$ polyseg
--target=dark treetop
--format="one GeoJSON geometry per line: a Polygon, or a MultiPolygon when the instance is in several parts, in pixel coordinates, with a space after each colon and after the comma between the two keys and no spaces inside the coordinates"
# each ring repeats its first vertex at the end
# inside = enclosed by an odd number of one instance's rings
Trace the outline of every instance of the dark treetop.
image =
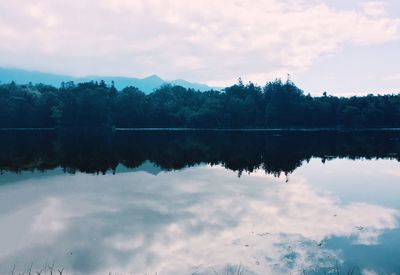
{"type": "Polygon", "coordinates": [[[119,92],[112,86],[107,86],[104,81],[75,84],[71,82],[62,84],[60,88],[44,85],[18,85],[14,83],[0,85],[0,128],[44,128],[130,128],[172,127],[189,128],[308,128],[322,127],[327,128],[400,127],[400,95],[369,96],[344,98],[332,96],[313,97],[305,94],[290,81],[277,80],[260,87],[250,83],[245,85],[240,81],[236,85],[226,88],[222,92],[214,91],[201,92],[177,86],[166,85],[147,95],[134,87],[128,87],[119,92]]]}

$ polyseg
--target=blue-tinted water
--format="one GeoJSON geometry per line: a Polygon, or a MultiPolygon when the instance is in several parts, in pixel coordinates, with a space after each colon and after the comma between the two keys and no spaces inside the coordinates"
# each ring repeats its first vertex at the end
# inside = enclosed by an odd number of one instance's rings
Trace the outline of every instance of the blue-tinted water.
{"type": "MultiPolygon", "coordinates": [[[[129,168],[120,160],[113,172],[103,174],[80,172],[66,173],[68,166],[51,158],[57,168],[38,170],[32,159],[43,166],[43,156],[27,158],[30,164],[19,165],[25,167],[17,174],[4,168],[0,180],[0,274],[9,274],[15,265],[16,274],[28,270],[32,263],[32,270],[50,274],[48,265],[54,264],[54,270],[64,268],[63,274],[175,274],[236,274],[239,268],[245,274],[345,274],[400,274],[400,163],[393,157],[396,152],[370,159],[336,156],[343,153],[335,144],[335,155],[322,157],[299,158],[299,164],[291,173],[282,169],[279,177],[262,165],[250,172],[245,169],[241,174],[233,168],[238,163],[231,159],[223,161],[222,155],[213,162],[201,159],[193,164],[191,156],[200,156],[199,142],[192,141],[195,145],[182,151],[166,146],[162,159],[152,155],[144,162],[129,168]],[[178,153],[192,164],[179,168],[165,169],[169,165],[178,165],[178,153]],[[31,172],[26,166],[33,167],[31,172]]],[[[275,167],[292,167],[294,152],[281,151],[282,158],[276,163],[268,159],[268,153],[258,157],[275,167]]],[[[248,163],[257,157],[239,154],[238,162],[248,163]]],[[[9,159],[16,163],[18,159],[11,154],[9,159]]],[[[388,146],[390,152],[398,148],[388,146]]],[[[350,144],[353,151],[357,145],[350,144]]],[[[76,167],[79,162],[68,165],[76,167]]],[[[237,146],[245,146],[238,141],[237,146]]]]}

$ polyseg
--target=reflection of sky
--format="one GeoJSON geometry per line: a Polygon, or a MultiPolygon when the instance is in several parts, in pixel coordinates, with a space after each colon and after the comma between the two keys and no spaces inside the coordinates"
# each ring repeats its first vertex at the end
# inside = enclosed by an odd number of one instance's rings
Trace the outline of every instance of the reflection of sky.
{"type": "MultiPolygon", "coordinates": [[[[364,179],[359,168],[374,172],[375,178],[383,180],[376,184],[382,190],[396,182],[398,175],[387,175],[395,166],[391,161],[383,162],[382,169],[376,169],[377,162],[335,160],[325,167],[317,161],[311,161],[312,173],[304,166],[290,176],[289,182],[266,175],[260,171],[238,178],[236,173],[217,166],[201,166],[174,172],[161,172],[157,176],[143,172],[130,172],[113,175],[97,176],[81,174],[73,175],[54,174],[47,177],[25,177],[19,183],[0,185],[0,273],[5,272],[14,264],[21,269],[30,265],[40,266],[54,261],[75,274],[107,274],[112,271],[127,274],[193,274],[211,274],[214,270],[225,275],[224,269],[241,264],[248,274],[286,274],[333,266],[337,260],[341,262],[346,261],[347,251],[361,249],[364,254],[366,249],[376,247],[385,252],[382,235],[390,239],[388,232],[397,232],[398,207],[376,202],[385,200],[386,193],[376,192],[373,202],[368,201],[369,196],[357,196],[350,186],[361,187],[364,179]],[[315,183],[315,179],[322,180],[325,175],[329,182],[315,183]],[[339,187],[330,189],[336,178],[339,187]],[[346,173],[353,175],[346,180],[346,173]]],[[[399,195],[399,189],[394,188],[389,196],[399,195]]],[[[365,270],[372,271],[380,268],[367,266],[365,270]]]]}
{"type": "Polygon", "coordinates": [[[348,160],[338,160],[328,161],[321,167],[321,161],[317,159],[313,159],[308,165],[304,165],[295,171],[293,175],[300,175],[307,178],[308,182],[316,188],[329,191],[336,196],[339,196],[341,201],[346,203],[356,200],[384,206],[394,208],[400,209],[400,202],[399,198],[400,190],[400,186],[399,182],[400,176],[400,162],[388,160],[358,161],[348,160]]]}

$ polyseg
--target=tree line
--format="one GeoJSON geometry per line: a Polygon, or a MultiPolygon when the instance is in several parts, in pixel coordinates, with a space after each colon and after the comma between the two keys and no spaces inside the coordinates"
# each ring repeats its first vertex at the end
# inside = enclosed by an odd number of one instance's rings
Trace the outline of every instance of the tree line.
{"type": "Polygon", "coordinates": [[[219,91],[213,90],[202,92],[177,86],[165,85],[147,95],[135,87],[128,87],[118,91],[113,85],[109,86],[103,81],[74,84],[73,82],[63,83],[60,88],[42,84],[34,85],[19,85],[14,83],[0,84],[0,128],[36,127],[45,128],[87,128],[110,127],[126,128],[169,127],[200,128],[309,128],[316,127],[339,128],[386,127],[400,127],[400,94],[339,97],[328,95],[313,97],[300,89],[290,80],[284,81],[277,79],[261,87],[252,83],[244,84],[241,80],[236,84],[219,91]]]}
{"type": "Polygon", "coordinates": [[[400,131],[253,131],[249,132],[239,131],[205,131],[110,131],[101,133],[76,131],[68,132],[42,131],[0,131],[0,172],[45,171],[61,167],[65,173],[83,172],[88,173],[114,173],[122,164],[125,168],[136,169],[148,161],[155,165],[155,170],[176,170],[204,164],[219,165],[236,172],[240,175],[260,169],[269,174],[277,176],[291,173],[296,169],[313,158],[319,158],[323,162],[336,158],[361,159],[393,159],[400,162],[400,131]]]}

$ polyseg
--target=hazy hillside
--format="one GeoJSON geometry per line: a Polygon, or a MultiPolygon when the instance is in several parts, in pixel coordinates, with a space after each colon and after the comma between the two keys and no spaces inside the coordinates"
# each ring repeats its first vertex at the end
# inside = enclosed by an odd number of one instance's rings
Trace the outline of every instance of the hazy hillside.
{"type": "Polygon", "coordinates": [[[128,86],[134,86],[146,93],[151,93],[154,89],[158,88],[164,84],[170,84],[182,86],[186,88],[191,88],[202,91],[210,90],[212,88],[204,84],[193,83],[183,80],[166,81],[155,75],[140,79],[140,78],[121,77],[101,76],[76,77],[64,75],[60,75],[41,72],[24,70],[20,69],[2,68],[0,66],[0,83],[8,83],[13,81],[19,84],[27,84],[31,82],[34,84],[41,83],[51,85],[56,87],[60,87],[61,82],[73,81],[77,82],[98,81],[103,80],[110,85],[113,80],[116,88],[120,90],[128,86]]]}

